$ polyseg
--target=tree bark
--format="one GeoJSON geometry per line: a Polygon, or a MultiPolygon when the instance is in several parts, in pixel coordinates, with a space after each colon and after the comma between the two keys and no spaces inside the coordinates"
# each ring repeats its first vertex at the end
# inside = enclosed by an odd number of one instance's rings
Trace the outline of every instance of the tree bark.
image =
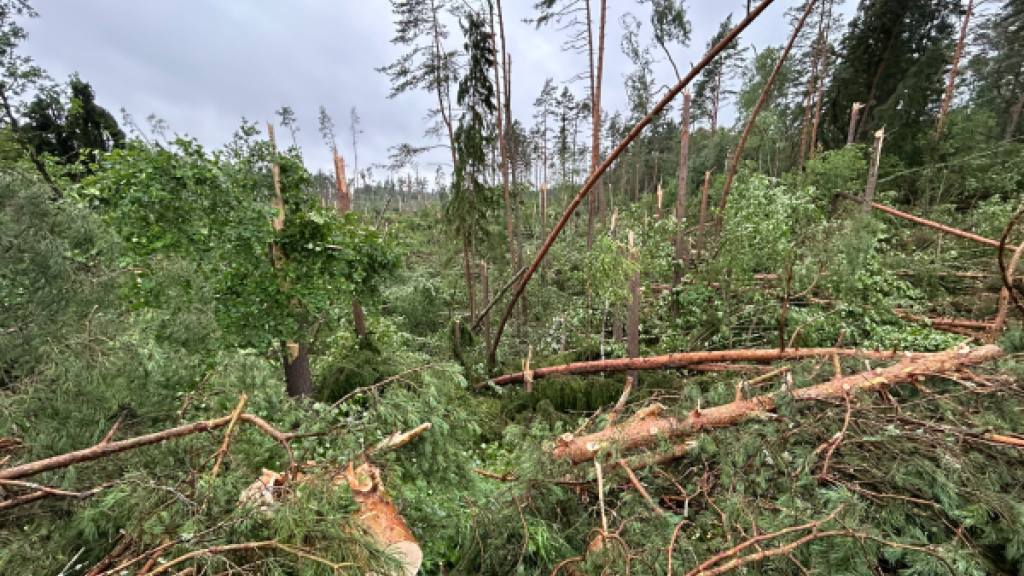
{"type": "MultiPolygon", "coordinates": [[[[484,301],[489,301],[490,297],[488,283],[488,270],[486,260],[481,260],[480,264],[481,284],[484,301]]],[[[489,312],[485,311],[482,315],[483,332],[486,349],[490,349],[491,341],[491,329],[489,312]]]]}
{"type": "Polygon", "coordinates": [[[462,237],[463,249],[464,271],[467,290],[468,308],[469,318],[472,319],[476,317],[475,310],[475,301],[473,277],[471,267],[471,250],[467,232],[463,230],[462,237]]]}
{"type": "Polygon", "coordinates": [[[813,61],[811,71],[808,77],[805,101],[805,112],[803,120],[801,138],[800,151],[798,161],[798,171],[803,171],[805,156],[809,133],[814,92],[815,79],[818,74],[819,64],[821,55],[823,35],[823,29],[825,22],[825,8],[823,3],[821,9],[821,15],[819,21],[819,29],[815,48],[813,54],[813,61]]]}
{"type": "Polygon", "coordinates": [[[851,145],[855,142],[857,133],[857,123],[859,112],[864,105],[859,102],[854,102],[851,108],[850,124],[848,130],[848,135],[846,144],[847,146],[851,145]]]}
{"type": "Polygon", "coordinates": [[[952,64],[946,88],[940,109],[935,135],[936,141],[941,137],[943,124],[949,109],[952,101],[959,64],[966,42],[969,22],[972,14],[973,6],[973,0],[968,0],[967,8],[961,28],[959,39],[955,50],[952,64]]]}
{"type": "MultiPolygon", "coordinates": [[[[335,150],[334,157],[338,202],[338,214],[343,215],[352,210],[352,197],[348,188],[344,160],[339,156],[335,150]]],[[[356,336],[361,339],[366,337],[367,333],[364,310],[358,300],[353,297],[352,302],[353,323],[356,336]]]]}
{"type": "Polygon", "coordinates": [[[753,110],[742,135],[729,168],[720,202],[716,228],[719,232],[721,230],[728,198],[732,183],[746,143],[753,128],[761,109],[766,101],[779,74],[807,18],[818,0],[809,0],[805,10],[797,24],[784,50],[766,83],[753,110]]]}
{"type": "Polygon", "coordinates": [[[697,256],[698,262],[702,255],[704,239],[704,233],[708,206],[710,182],[711,171],[706,171],[702,193],[701,205],[697,233],[697,256]]]}
{"type": "Polygon", "coordinates": [[[875,133],[871,160],[865,193],[863,200],[864,207],[862,211],[866,214],[870,214],[872,209],[873,200],[877,183],[878,170],[881,152],[884,140],[884,127],[875,133]]]}
{"type": "MultiPolygon", "coordinates": [[[[817,93],[816,91],[814,118],[812,125],[809,155],[809,159],[813,160],[816,154],[818,130],[820,125],[821,111],[823,103],[823,92],[827,75],[828,51],[828,27],[826,27],[821,50],[821,60],[819,68],[817,93]]],[[[831,3],[829,0],[826,21],[831,21],[831,3]]],[[[822,8],[825,9],[825,0],[823,0],[822,8]]]]}
{"type": "MultiPolygon", "coordinates": [[[[647,448],[655,445],[667,438],[677,440],[705,430],[732,426],[747,418],[775,410],[777,394],[771,393],[748,399],[740,398],[731,403],[707,409],[695,409],[684,419],[660,416],[658,409],[648,410],[648,414],[593,434],[577,437],[568,434],[560,438],[560,444],[551,453],[555,458],[566,459],[576,464],[592,460],[605,447],[614,447],[616,452],[647,448]]],[[[902,360],[891,367],[831,380],[822,384],[791,390],[792,396],[797,400],[821,400],[847,398],[854,390],[875,391],[888,389],[894,385],[979,364],[1000,358],[1004,353],[999,347],[990,345],[974,349],[962,348],[934,354],[906,354],[902,360]]]]}
{"type": "MultiPolygon", "coordinates": [[[[639,357],[639,313],[641,297],[640,292],[640,272],[638,268],[630,278],[629,287],[631,298],[628,308],[627,331],[627,354],[629,358],[634,359],[639,357]]],[[[628,258],[635,266],[637,258],[634,246],[634,234],[632,230],[628,232],[628,258]]],[[[627,377],[632,379],[635,384],[638,380],[636,371],[632,370],[627,373],[627,377]]]]}
{"type": "Polygon", "coordinates": [[[304,344],[288,343],[282,344],[282,353],[287,392],[290,397],[313,397],[313,382],[308,357],[308,346],[304,344]]]}
{"type": "MultiPolygon", "coordinates": [[[[504,49],[504,40],[502,36],[502,46],[500,54],[497,49],[497,31],[494,24],[494,16],[493,11],[491,15],[492,39],[495,47],[494,70],[496,105],[496,118],[497,138],[499,146],[502,179],[505,207],[507,241],[509,247],[510,269],[518,268],[515,245],[515,237],[512,214],[509,184],[509,173],[508,156],[506,147],[503,98],[504,86],[499,73],[499,60],[501,63],[500,67],[504,68],[505,62],[504,49]]],[[[499,22],[502,18],[500,0],[496,0],[499,22]]]]}
{"type": "MultiPolygon", "coordinates": [[[[928,220],[905,213],[877,203],[871,203],[871,208],[876,209],[894,216],[953,235],[996,248],[1000,248],[999,242],[928,220]]],[[[864,199],[842,193],[836,193],[835,196],[852,201],[852,202],[863,203],[864,199]]],[[[1014,246],[1006,246],[1007,249],[1018,249],[1014,246]]]]}
{"type": "Polygon", "coordinates": [[[684,91],[681,125],[680,152],[680,163],[677,190],[677,198],[675,214],[680,231],[676,233],[674,250],[675,270],[673,286],[678,286],[688,265],[691,253],[686,245],[686,235],[682,228],[685,224],[686,214],[686,198],[688,175],[688,152],[690,132],[689,123],[691,97],[689,91],[684,91]]]}
{"type": "MultiPolygon", "coordinates": [[[[643,358],[623,358],[600,361],[581,362],[551,367],[537,368],[533,370],[533,379],[536,380],[551,376],[592,374],[604,372],[618,372],[652,370],[676,370],[704,364],[719,364],[727,362],[771,362],[826,357],[834,355],[849,357],[863,357],[879,360],[890,360],[896,358],[896,353],[889,351],[878,352],[852,349],[830,348],[799,348],[782,351],[775,349],[748,349],[679,353],[643,358]]],[[[505,386],[523,382],[524,374],[520,372],[491,379],[492,383],[498,386],[505,386]]]]}

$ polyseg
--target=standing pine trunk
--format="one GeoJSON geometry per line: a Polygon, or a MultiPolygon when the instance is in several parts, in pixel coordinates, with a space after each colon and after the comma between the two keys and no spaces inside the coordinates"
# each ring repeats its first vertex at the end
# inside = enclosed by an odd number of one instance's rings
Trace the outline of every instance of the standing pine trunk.
{"type": "Polygon", "coordinates": [[[967,10],[962,25],[958,43],[956,47],[952,64],[944,96],[941,105],[934,139],[938,140],[941,136],[944,121],[950,107],[954,92],[956,76],[958,72],[959,62],[965,46],[969,22],[972,14],[973,6],[973,0],[968,0],[967,10]]]}
{"type": "MultiPolygon", "coordinates": [[[[510,269],[514,269],[518,267],[515,245],[515,235],[513,223],[509,184],[509,168],[504,118],[503,94],[505,85],[502,81],[499,67],[504,68],[506,63],[501,6],[500,0],[496,0],[499,24],[502,30],[502,46],[501,53],[497,54],[498,38],[498,33],[495,27],[493,9],[491,13],[491,37],[496,52],[493,66],[496,103],[496,123],[504,197],[507,239],[509,247],[510,269]]],[[[504,97],[508,98],[507,93],[504,97]]]]}
{"type": "MultiPolygon", "coordinates": [[[[633,272],[629,282],[629,289],[631,297],[628,308],[627,329],[627,354],[629,358],[639,358],[639,319],[640,297],[640,272],[638,268],[633,272]]],[[[636,254],[634,246],[634,234],[632,230],[628,232],[628,258],[636,265],[636,254]]],[[[637,371],[627,372],[627,378],[631,378],[633,383],[637,383],[637,371]]]]}
{"type": "Polygon", "coordinates": [[[872,210],[872,204],[876,188],[880,158],[882,148],[884,139],[884,127],[875,133],[871,164],[870,165],[867,183],[865,190],[863,212],[866,214],[870,214],[872,210]]]}
{"type": "Polygon", "coordinates": [[[688,176],[689,119],[690,115],[691,96],[688,90],[683,93],[683,103],[681,125],[680,160],[677,193],[676,213],[677,225],[681,229],[676,233],[674,254],[675,264],[675,272],[673,286],[677,287],[680,283],[690,258],[689,250],[685,242],[685,234],[682,229],[685,225],[686,211],[686,192],[688,176]]]}
{"type": "Polygon", "coordinates": [[[805,112],[802,127],[800,150],[798,161],[798,170],[803,171],[804,163],[808,140],[811,117],[811,111],[813,103],[815,80],[819,72],[819,65],[821,54],[823,34],[823,29],[825,21],[825,12],[824,5],[822,5],[818,33],[812,59],[813,61],[811,71],[808,77],[805,101],[805,112]]]}
{"type": "MultiPolygon", "coordinates": [[[[590,12],[590,0],[586,0],[588,42],[590,51],[590,64],[592,115],[592,136],[590,172],[592,176],[598,166],[600,158],[600,136],[601,96],[603,72],[603,62],[605,42],[606,12],[606,0],[601,0],[599,22],[596,71],[593,54],[592,20],[590,12]]],[[[597,196],[591,195],[588,199],[588,221],[587,244],[588,251],[593,247],[595,233],[594,224],[597,214],[601,195],[600,190],[597,196]]]]}
{"type": "MultiPolygon", "coordinates": [[[[338,210],[339,214],[343,215],[351,210],[352,202],[352,196],[348,188],[344,161],[342,157],[338,156],[335,149],[334,156],[338,201],[338,210]]],[[[353,325],[357,338],[361,339],[366,337],[367,331],[364,312],[362,307],[358,300],[353,297],[352,302],[353,325]]]]}

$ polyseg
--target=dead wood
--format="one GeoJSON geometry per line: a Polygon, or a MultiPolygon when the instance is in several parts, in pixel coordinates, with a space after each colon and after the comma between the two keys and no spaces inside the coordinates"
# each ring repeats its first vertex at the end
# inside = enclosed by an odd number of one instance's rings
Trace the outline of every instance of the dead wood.
{"type": "MultiPolygon", "coordinates": [[[[776,406],[775,394],[765,394],[748,400],[740,399],[728,404],[708,409],[696,409],[682,420],[669,416],[662,417],[657,412],[640,415],[618,426],[578,438],[566,435],[559,439],[559,445],[550,453],[555,457],[569,460],[576,464],[591,460],[604,448],[613,446],[624,451],[650,447],[665,439],[681,439],[703,430],[732,426],[745,419],[772,412],[776,406]]],[[[937,373],[946,373],[999,358],[1003,355],[1002,348],[992,345],[972,349],[964,347],[933,354],[904,353],[903,358],[893,366],[836,379],[810,387],[792,390],[792,394],[796,400],[842,399],[856,390],[880,391],[899,383],[910,381],[937,373]]]]}
{"type": "Polygon", "coordinates": [[[283,433],[259,417],[251,414],[231,415],[216,419],[188,424],[154,433],[115,442],[102,442],[90,448],[51,457],[9,468],[0,470],[0,480],[15,480],[33,476],[42,473],[100,459],[111,455],[154,444],[199,433],[212,431],[227,426],[235,419],[246,422],[253,425],[271,437],[283,446],[293,466],[295,461],[290,445],[292,440],[308,437],[325,435],[325,432],[313,433],[283,433]]]}
{"type": "MultiPolygon", "coordinates": [[[[729,362],[773,362],[787,360],[799,360],[837,355],[842,356],[860,356],[877,360],[891,360],[897,356],[891,351],[869,351],[853,349],[827,348],[807,348],[782,351],[775,349],[750,349],[680,353],[644,358],[626,358],[574,363],[558,366],[534,369],[531,374],[534,380],[557,375],[576,375],[606,372],[619,372],[637,370],[664,370],[679,369],[710,364],[719,364],[729,362]]],[[[524,372],[493,378],[490,382],[499,387],[524,382],[524,372]]]]}
{"type": "MultiPolygon", "coordinates": [[[[877,203],[871,202],[870,205],[873,208],[894,216],[953,235],[996,248],[1002,248],[1000,242],[986,238],[977,235],[905,213],[877,203]]],[[[865,204],[864,199],[853,196],[843,193],[836,193],[835,196],[858,203],[865,204]]],[[[1006,249],[1017,250],[1017,246],[1005,246],[1006,249]]]]}

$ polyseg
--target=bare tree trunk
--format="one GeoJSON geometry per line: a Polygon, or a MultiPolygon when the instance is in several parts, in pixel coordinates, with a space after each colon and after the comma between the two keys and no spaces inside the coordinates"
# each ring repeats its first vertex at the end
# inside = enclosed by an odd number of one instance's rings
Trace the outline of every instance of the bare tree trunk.
{"type": "MultiPolygon", "coordinates": [[[[685,225],[686,211],[686,198],[688,175],[688,151],[690,131],[689,127],[691,96],[688,90],[683,93],[683,100],[681,124],[680,157],[676,207],[675,216],[677,220],[677,225],[681,228],[685,225]]],[[[673,286],[677,287],[680,283],[690,258],[690,253],[686,243],[686,234],[681,230],[676,233],[674,258],[676,262],[673,286]]]]}
{"type": "Polygon", "coordinates": [[[852,104],[850,122],[848,131],[847,146],[851,145],[856,141],[857,127],[857,122],[860,109],[864,106],[862,103],[856,102],[852,104]]]}
{"type": "Polygon", "coordinates": [[[286,388],[289,397],[313,397],[313,383],[308,356],[308,347],[304,344],[289,343],[282,343],[283,363],[285,372],[286,388]]]}
{"type": "Polygon", "coordinates": [[[864,206],[863,211],[867,214],[871,213],[877,180],[881,151],[884,139],[884,127],[876,132],[874,138],[873,151],[864,198],[864,206]]]}
{"type": "Polygon", "coordinates": [[[465,278],[467,290],[468,310],[470,319],[475,318],[475,301],[473,277],[471,267],[471,249],[467,231],[463,231],[462,236],[464,268],[465,278]]]}
{"type": "MultiPolygon", "coordinates": [[[[818,78],[818,85],[815,100],[815,108],[810,141],[809,159],[814,160],[817,147],[817,138],[821,115],[821,111],[823,102],[823,92],[828,71],[828,44],[829,40],[828,35],[829,30],[826,26],[820,53],[821,54],[818,78]]],[[[831,21],[831,3],[829,0],[826,16],[826,21],[831,21]]],[[[823,2],[822,9],[824,10],[827,4],[823,2]]]]}
{"type": "MultiPolygon", "coordinates": [[[[494,67],[495,92],[497,105],[496,110],[496,119],[497,137],[500,155],[500,161],[505,205],[506,229],[510,260],[509,265],[510,269],[518,269],[518,263],[516,258],[515,241],[509,186],[509,173],[508,156],[506,148],[503,98],[504,84],[499,73],[499,59],[501,68],[505,66],[504,45],[503,37],[501,51],[494,59],[494,67]]],[[[498,40],[494,22],[494,14],[492,9],[491,17],[492,39],[496,53],[498,40]]],[[[500,0],[496,0],[499,22],[502,18],[500,0]]]]}
{"type": "Polygon", "coordinates": [[[697,235],[697,256],[698,262],[702,255],[704,239],[704,232],[705,228],[708,204],[711,171],[706,171],[705,178],[703,187],[699,220],[697,235]]]}
{"type": "MultiPolygon", "coordinates": [[[[488,270],[486,260],[481,260],[480,264],[481,284],[482,295],[484,302],[490,302],[490,297],[488,283],[488,270]]],[[[483,332],[486,349],[490,350],[491,342],[491,328],[489,312],[483,313],[483,332]]]]}
{"type": "Polygon", "coordinates": [[[802,127],[800,150],[798,161],[798,170],[803,171],[806,149],[808,140],[815,83],[815,79],[818,74],[820,58],[822,49],[823,29],[825,22],[825,8],[822,4],[817,40],[813,55],[812,69],[808,77],[805,102],[805,112],[802,127]]]}
{"type": "Polygon", "coordinates": [[[717,124],[720,101],[721,94],[722,76],[725,71],[720,69],[716,79],[716,85],[714,93],[712,112],[710,123],[711,137],[714,138],[717,132],[717,124]]]}
{"type": "MultiPolygon", "coordinates": [[[[640,297],[640,271],[636,270],[630,279],[629,286],[631,297],[628,309],[627,330],[627,354],[629,358],[639,358],[639,319],[640,297]]],[[[628,243],[629,259],[635,263],[636,259],[636,254],[634,246],[634,234],[632,230],[628,233],[628,243]]],[[[637,381],[637,374],[634,370],[626,374],[635,384],[637,381]]]]}
{"type": "Polygon", "coordinates": [[[956,47],[952,64],[944,96],[941,105],[935,136],[936,140],[940,139],[944,121],[950,107],[954,92],[956,76],[958,72],[959,62],[965,46],[969,22],[972,14],[973,6],[973,0],[968,0],[966,12],[963,20],[958,43],[956,47]]]}
{"type": "Polygon", "coordinates": [[[766,101],[775,81],[787,58],[793,46],[798,35],[817,0],[809,0],[805,10],[795,27],[790,39],[765,85],[753,110],[742,135],[729,168],[720,203],[716,228],[720,233],[722,225],[730,189],[747,140],[753,128],[760,111],[766,101]]]}

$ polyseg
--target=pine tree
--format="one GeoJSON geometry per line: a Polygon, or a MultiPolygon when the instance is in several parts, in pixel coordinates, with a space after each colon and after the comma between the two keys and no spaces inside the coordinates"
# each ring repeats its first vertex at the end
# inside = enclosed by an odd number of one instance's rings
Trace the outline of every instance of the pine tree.
{"type": "MultiPolygon", "coordinates": [[[[739,59],[742,55],[743,51],[737,42],[733,42],[713,61],[705,68],[697,78],[693,96],[693,107],[694,117],[708,120],[712,137],[717,133],[720,110],[724,107],[726,96],[731,93],[728,87],[728,82],[734,78],[739,68],[739,59]]],[[[720,25],[718,31],[708,42],[707,46],[709,50],[722,41],[733,27],[732,15],[730,14],[720,25]]]]}
{"type": "Polygon", "coordinates": [[[915,164],[922,160],[921,135],[934,131],[934,113],[944,89],[943,72],[947,66],[956,30],[951,17],[957,4],[952,0],[869,0],[861,3],[840,44],[844,58],[835,67],[826,99],[826,131],[822,140],[834,147],[840,145],[848,131],[851,108],[855,102],[865,103],[855,132],[859,139],[884,125],[891,136],[886,148],[906,163],[915,164]]]}

